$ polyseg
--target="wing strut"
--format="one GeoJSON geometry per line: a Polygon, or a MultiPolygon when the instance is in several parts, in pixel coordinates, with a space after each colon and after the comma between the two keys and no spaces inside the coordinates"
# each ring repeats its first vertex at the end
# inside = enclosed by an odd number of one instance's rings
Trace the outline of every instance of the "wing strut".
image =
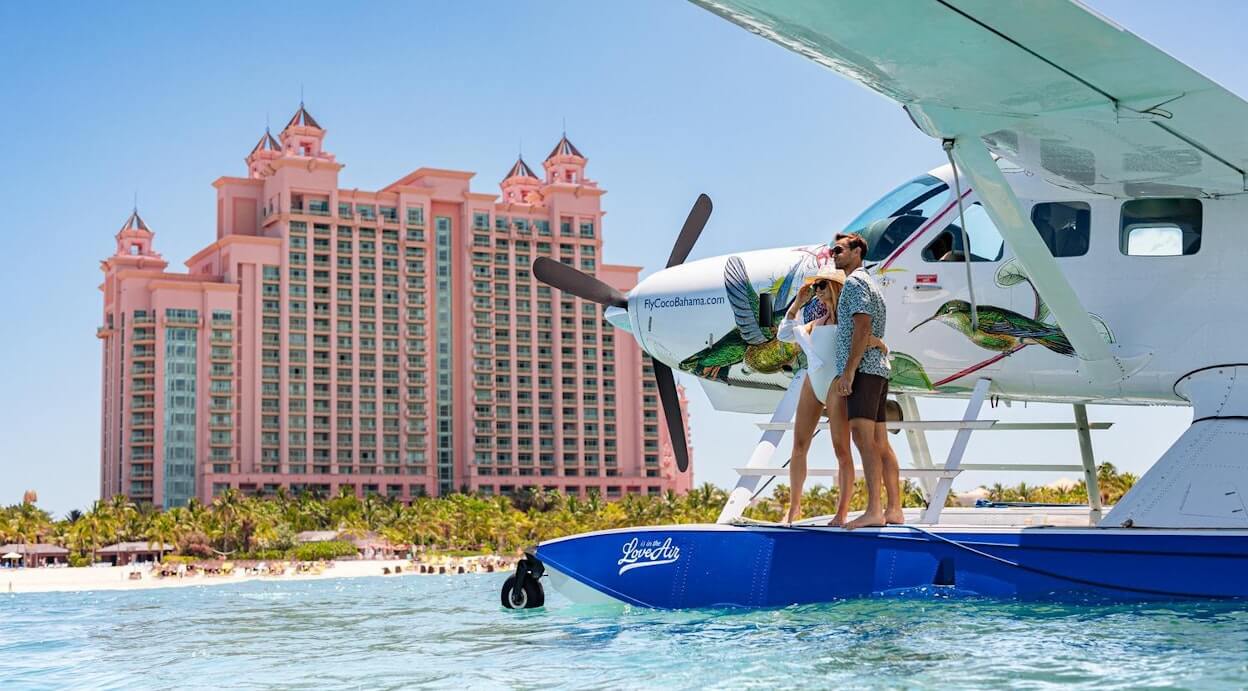
{"type": "Polygon", "coordinates": [[[945,138],[942,142],[942,147],[946,153],[951,167],[954,181],[954,192],[957,203],[959,218],[958,222],[960,227],[963,253],[963,261],[966,274],[967,285],[970,301],[972,332],[978,332],[979,328],[977,302],[975,296],[971,267],[971,250],[968,231],[965,222],[963,201],[958,167],[954,162],[953,154],[954,140],[945,138]]]}
{"type": "Polygon", "coordinates": [[[1103,384],[1121,381],[1135,370],[1111,353],[1109,345],[1100,333],[1021,206],[1013,191],[980,138],[960,136],[953,141],[952,156],[957,166],[966,174],[984,207],[1074,348],[1081,362],[1079,369],[1090,381],[1103,384]]]}

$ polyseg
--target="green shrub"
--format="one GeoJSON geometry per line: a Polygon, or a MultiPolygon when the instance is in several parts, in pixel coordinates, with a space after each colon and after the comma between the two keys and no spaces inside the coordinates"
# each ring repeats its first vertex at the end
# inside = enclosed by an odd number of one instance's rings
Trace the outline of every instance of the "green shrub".
{"type": "Polygon", "coordinates": [[[232,559],[245,560],[280,561],[286,559],[290,550],[280,549],[263,549],[232,555],[232,559]]]}
{"type": "Polygon", "coordinates": [[[290,551],[291,558],[301,561],[329,560],[341,557],[355,556],[359,553],[352,543],[344,541],[326,541],[300,544],[290,551]]]}
{"type": "Polygon", "coordinates": [[[71,554],[68,558],[69,567],[84,567],[91,566],[92,562],[90,555],[71,554]]]}

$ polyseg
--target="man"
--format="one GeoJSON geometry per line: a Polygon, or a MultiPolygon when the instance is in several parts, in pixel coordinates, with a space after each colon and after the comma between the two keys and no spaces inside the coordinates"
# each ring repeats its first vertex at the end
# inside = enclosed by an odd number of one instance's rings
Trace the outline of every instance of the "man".
{"type": "Polygon", "coordinates": [[[847,277],[837,308],[838,329],[835,367],[841,374],[833,381],[833,389],[838,395],[845,396],[851,436],[862,460],[868,495],[868,506],[863,514],[845,526],[849,529],[903,522],[898,464],[887,439],[885,416],[890,368],[885,352],[877,347],[867,347],[872,337],[883,338],[886,324],[886,309],[882,293],[862,265],[869,248],[864,238],[857,234],[838,234],[831,251],[836,268],[844,271],[847,277]],[[887,507],[881,506],[880,485],[887,489],[887,507]]]}

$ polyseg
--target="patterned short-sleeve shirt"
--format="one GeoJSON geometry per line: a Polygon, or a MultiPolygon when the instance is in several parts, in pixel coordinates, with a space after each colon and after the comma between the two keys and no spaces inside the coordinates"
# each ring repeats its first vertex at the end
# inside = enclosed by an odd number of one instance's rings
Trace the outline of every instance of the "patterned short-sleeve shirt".
{"type": "MultiPolygon", "coordinates": [[[[873,336],[883,339],[886,322],[886,308],[882,293],[865,268],[859,267],[848,276],[837,306],[837,319],[839,327],[837,333],[835,361],[836,372],[843,372],[849,359],[854,329],[853,315],[861,313],[868,314],[871,318],[873,336]]],[[[883,351],[875,347],[868,347],[861,360],[857,372],[890,378],[891,369],[883,351]]]]}

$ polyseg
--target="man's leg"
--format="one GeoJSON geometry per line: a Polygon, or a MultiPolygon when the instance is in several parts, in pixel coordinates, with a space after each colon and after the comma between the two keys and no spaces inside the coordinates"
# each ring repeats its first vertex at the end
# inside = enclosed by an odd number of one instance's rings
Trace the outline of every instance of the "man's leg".
{"type": "MultiPolygon", "coordinates": [[[[875,439],[876,422],[871,417],[856,417],[849,420],[852,439],[858,450],[862,461],[868,496],[868,502],[866,510],[862,515],[845,525],[847,529],[885,525],[885,518],[880,496],[882,480],[881,463],[875,439]]],[[[851,409],[851,415],[855,412],[851,409]]]]}
{"type": "Polygon", "coordinates": [[[877,450],[881,459],[882,472],[887,498],[885,513],[886,522],[890,524],[904,524],[904,515],[902,509],[901,485],[898,459],[888,439],[888,434],[884,423],[877,423],[875,436],[877,450]]]}

